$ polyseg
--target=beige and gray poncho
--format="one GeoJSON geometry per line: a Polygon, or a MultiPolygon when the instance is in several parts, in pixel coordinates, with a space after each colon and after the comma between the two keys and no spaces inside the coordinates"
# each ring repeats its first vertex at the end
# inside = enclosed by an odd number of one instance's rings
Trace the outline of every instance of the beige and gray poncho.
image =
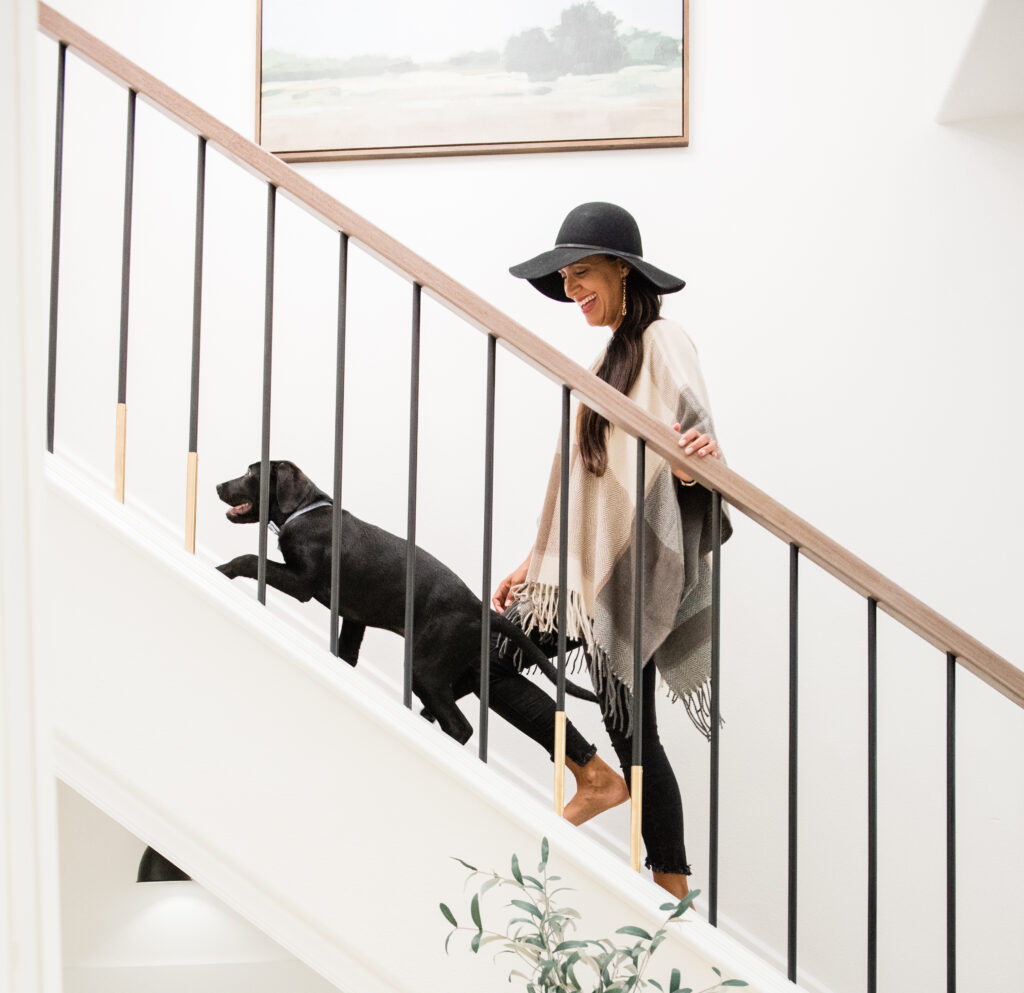
{"type": "MultiPolygon", "coordinates": [[[[570,450],[567,637],[581,643],[604,714],[629,732],[633,668],[633,582],[635,519],[636,439],[611,425],[607,438],[608,468],[600,478],[585,470],[575,436],[570,450]]],[[[662,458],[648,448],[645,461],[645,603],[642,638],[643,659],[654,662],[673,699],[682,698],[692,721],[705,736],[710,736],[711,570],[708,559],[712,532],[711,495],[703,486],[681,487],[662,458]]],[[[628,397],[665,424],[680,423],[682,432],[692,427],[716,437],[695,347],[683,329],[668,320],[657,320],[644,333],[644,364],[628,397]]],[[[526,582],[514,590],[516,600],[506,614],[528,632],[537,627],[544,635],[557,633],[560,481],[560,450],[555,456],[526,582]]],[[[723,511],[722,540],[732,533],[727,513],[723,511]]]]}

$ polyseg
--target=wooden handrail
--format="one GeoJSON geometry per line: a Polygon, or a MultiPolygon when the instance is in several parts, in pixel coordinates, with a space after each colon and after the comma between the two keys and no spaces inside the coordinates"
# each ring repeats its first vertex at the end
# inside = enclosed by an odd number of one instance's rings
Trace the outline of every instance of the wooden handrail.
{"type": "Polygon", "coordinates": [[[553,381],[569,386],[577,397],[633,436],[644,437],[649,448],[709,488],[717,489],[730,504],[787,543],[796,543],[802,554],[861,595],[875,599],[881,609],[941,651],[954,653],[961,665],[1024,709],[1024,673],[724,465],[683,455],[671,428],[655,420],[623,395],[434,266],[324,192],[278,158],[237,133],[45,4],[39,3],[39,27],[44,33],[64,43],[102,72],[128,87],[193,133],[204,136],[245,169],[277,187],[279,192],[329,225],[359,242],[364,249],[480,330],[495,336],[501,343],[553,381]]]}

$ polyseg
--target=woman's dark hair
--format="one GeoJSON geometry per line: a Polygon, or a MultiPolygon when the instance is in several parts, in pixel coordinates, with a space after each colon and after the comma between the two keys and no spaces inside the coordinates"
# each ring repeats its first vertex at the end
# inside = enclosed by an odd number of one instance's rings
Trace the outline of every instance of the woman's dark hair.
{"type": "MultiPolygon", "coordinates": [[[[626,276],[627,312],[619,327],[614,333],[596,375],[623,394],[629,394],[638,376],[643,362],[643,335],[648,326],[660,317],[661,298],[653,284],[632,268],[626,276]]],[[[609,426],[608,420],[588,407],[582,405],[578,425],[578,441],[585,468],[597,476],[603,475],[607,467],[606,439],[609,426]]]]}

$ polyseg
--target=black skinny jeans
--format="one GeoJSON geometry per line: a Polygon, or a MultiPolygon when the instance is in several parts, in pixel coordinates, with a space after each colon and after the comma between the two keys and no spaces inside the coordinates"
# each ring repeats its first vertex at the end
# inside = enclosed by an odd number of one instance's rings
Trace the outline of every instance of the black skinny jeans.
{"type": "MultiPolygon", "coordinates": [[[[642,780],[642,835],[647,853],[646,866],[656,872],[691,874],[685,852],[682,804],[678,784],[658,734],[655,704],[657,675],[655,664],[649,663],[643,669],[642,780]]],[[[554,747],[555,704],[551,697],[517,670],[510,653],[502,659],[491,653],[490,703],[493,710],[540,745],[552,756],[554,747]]],[[[614,726],[608,717],[604,717],[604,724],[618,758],[627,786],[631,786],[632,738],[614,726]]],[[[588,742],[568,719],[566,725],[566,753],[568,758],[579,765],[586,765],[596,753],[598,747],[588,742]]],[[[528,636],[550,658],[557,657],[557,637],[550,634],[541,635],[535,628],[528,636]]],[[[567,650],[578,646],[579,642],[569,642],[567,650]]]]}

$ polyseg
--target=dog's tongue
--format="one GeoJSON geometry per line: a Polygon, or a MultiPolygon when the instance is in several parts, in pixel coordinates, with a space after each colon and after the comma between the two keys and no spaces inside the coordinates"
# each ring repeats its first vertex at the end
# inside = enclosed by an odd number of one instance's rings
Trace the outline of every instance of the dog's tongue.
{"type": "Polygon", "coordinates": [[[226,513],[230,516],[237,516],[245,513],[250,510],[252,506],[251,502],[246,502],[233,507],[226,513]]]}

